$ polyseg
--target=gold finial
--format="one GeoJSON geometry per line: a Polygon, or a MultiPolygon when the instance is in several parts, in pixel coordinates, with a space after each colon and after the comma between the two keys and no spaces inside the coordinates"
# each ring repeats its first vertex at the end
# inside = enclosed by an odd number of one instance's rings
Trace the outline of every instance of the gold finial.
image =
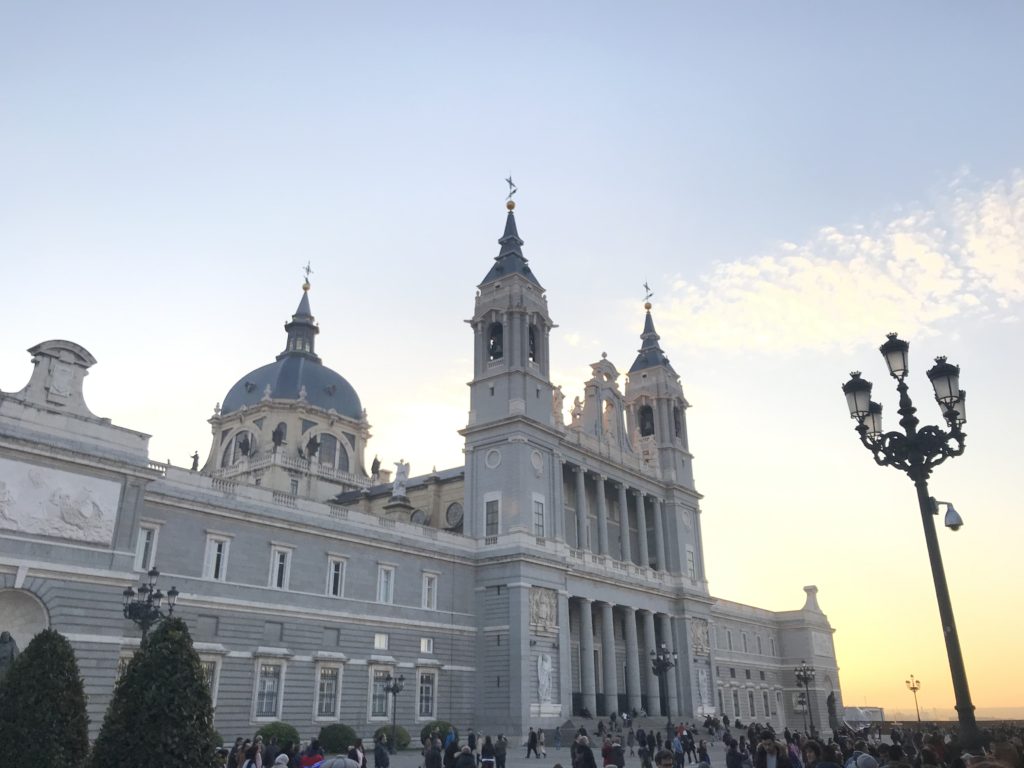
{"type": "Polygon", "coordinates": [[[644,305],[645,310],[650,311],[652,307],[652,306],[651,302],[647,301],[644,305]]]}
{"type": "Polygon", "coordinates": [[[302,288],[304,292],[308,292],[311,286],[309,279],[309,275],[313,273],[310,262],[308,260],[306,265],[303,269],[305,275],[305,279],[302,288]]]}
{"type": "Polygon", "coordinates": [[[509,211],[513,211],[514,210],[516,205],[514,201],[509,199],[506,203],[506,207],[509,211]]]}

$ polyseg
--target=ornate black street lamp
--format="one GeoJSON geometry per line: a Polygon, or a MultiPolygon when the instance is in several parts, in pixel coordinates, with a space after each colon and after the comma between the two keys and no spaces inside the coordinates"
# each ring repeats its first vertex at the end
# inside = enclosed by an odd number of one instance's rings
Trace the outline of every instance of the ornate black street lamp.
{"type": "MultiPolygon", "coordinates": [[[[814,681],[816,673],[814,667],[807,664],[805,660],[801,660],[800,665],[796,667],[794,671],[796,679],[804,688],[805,700],[805,711],[809,717],[809,729],[808,734],[811,738],[815,738],[815,728],[813,718],[812,704],[809,684],[814,681]]],[[[806,718],[805,720],[805,729],[806,727],[806,718]]]]}
{"type": "Polygon", "coordinates": [[[389,753],[394,754],[396,746],[397,716],[397,696],[404,688],[404,675],[399,675],[396,679],[389,672],[384,679],[383,684],[383,689],[386,695],[390,695],[392,699],[392,721],[391,738],[388,747],[389,753]]]}
{"type": "MultiPolygon", "coordinates": [[[[981,747],[981,736],[976,721],[933,518],[938,512],[938,504],[929,494],[927,482],[933,468],[949,458],[962,455],[965,445],[965,435],[961,428],[966,421],[966,391],[959,389],[959,367],[948,363],[945,357],[938,357],[934,366],[927,372],[949,431],[930,425],[919,429],[905,379],[908,373],[908,343],[892,333],[880,348],[891,376],[898,382],[900,425],[904,431],[882,432],[881,405],[870,401],[871,384],[855,372],[843,387],[851,417],[857,420],[860,439],[880,466],[890,466],[906,473],[915,484],[951,673],[960,727],[959,741],[967,750],[981,747]]],[[[946,525],[955,531],[963,524],[955,510],[949,510],[946,517],[946,525]]]]}
{"type": "Polygon", "coordinates": [[[137,592],[130,586],[123,591],[123,614],[126,619],[130,619],[141,628],[143,640],[147,636],[149,629],[157,622],[172,615],[179,592],[174,586],[164,595],[156,586],[156,581],[160,574],[157,568],[153,566],[147,574],[148,583],[144,581],[139,587],[137,592]],[[166,615],[161,609],[161,605],[165,597],[167,602],[166,615]]]}
{"type": "Polygon", "coordinates": [[[663,700],[667,719],[666,734],[670,734],[672,730],[672,718],[667,677],[669,670],[676,666],[678,655],[675,651],[670,652],[663,641],[657,650],[651,650],[652,673],[659,679],[659,687],[665,694],[663,700]]]}
{"type": "Polygon", "coordinates": [[[913,693],[918,724],[918,729],[920,732],[921,722],[920,709],[919,709],[917,693],[921,686],[920,681],[916,679],[912,673],[909,679],[905,681],[907,688],[913,693]]]}

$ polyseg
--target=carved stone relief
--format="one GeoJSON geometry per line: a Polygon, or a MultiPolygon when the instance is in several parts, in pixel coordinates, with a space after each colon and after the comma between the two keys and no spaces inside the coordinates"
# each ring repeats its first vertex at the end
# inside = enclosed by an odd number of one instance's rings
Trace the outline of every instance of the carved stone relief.
{"type": "Polygon", "coordinates": [[[546,629],[554,629],[558,627],[557,596],[555,590],[545,588],[531,587],[529,596],[530,612],[530,624],[537,628],[546,629]]]}
{"type": "Polygon", "coordinates": [[[690,620],[691,630],[691,644],[694,655],[704,656],[708,655],[710,646],[708,623],[706,619],[698,618],[693,618],[690,620]]]}

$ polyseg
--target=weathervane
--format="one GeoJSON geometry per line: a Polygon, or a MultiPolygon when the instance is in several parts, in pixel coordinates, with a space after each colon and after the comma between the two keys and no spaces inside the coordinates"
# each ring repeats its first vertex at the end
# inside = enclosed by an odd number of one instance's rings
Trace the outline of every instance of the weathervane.
{"type": "Polygon", "coordinates": [[[643,287],[645,290],[645,295],[644,299],[647,303],[653,295],[653,292],[650,287],[647,281],[643,282],[643,287]]]}
{"type": "Polygon", "coordinates": [[[509,193],[506,200],[510,201],[517,190],[517,188],[512,179],[511,175],[505,180],[509,186],[509,193]]]}
{"type": "Polygon", "coordinates": [[[302,270],[305,274],[305,279],[303,285],[303,290],[308,291],[310,287],[309,276],[314,272],[311,268],[311,264],[308,260],[306,265],[302,270]]]}

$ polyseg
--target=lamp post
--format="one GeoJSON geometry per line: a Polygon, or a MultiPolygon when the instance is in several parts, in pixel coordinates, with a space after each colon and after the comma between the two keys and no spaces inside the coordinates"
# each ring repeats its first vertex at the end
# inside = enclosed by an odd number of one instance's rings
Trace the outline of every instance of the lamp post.
{"type": "Polygon", "coordinates": [[[399,675],[396,679],[389,672],[384,679],[383,689],[386,695],[390,695],[392,699],[392,722],[391,737],[388,749],[390,754],[395,754],[397,723],[397,696],[404,688],[404,675],[399,675]]]}
{"type": "Polygon", "coordinates": [[[805,692],[801,691],[797,697],[797,703],[803,707],[803,713],[804,731],[807,732],[808,731],[807,722],[807,697],[805,692]]]}
{"type": "Polygon", "coordinates": [[[907,681],[905,681],[907,688],[913,693],[918,724],[918,729],[920,732],[921,724],[920,708],[919,710],[917,693],[921,686],[920,681],[916,679],[912,673],[907,681]]]}
{"type": "Polygon", "coordinates": [[[659,680],[659,686],[665,693],[663,700],[667,718],[666,734],[670,733],[672,729],[670,701],[667,680],[668,671],[677,665],[678,655],[675,651],[670,652],[663,641],[657,649],[650,652],[652,665],[652,672],[659,680]]]}
{"type": "MultiPolygon", "coordinates": [[[[927,482],[933,468],[949,458],[961,455],[965,447],[965,435],[961,428],[966,421],[966,392],[959,388],[959,367],[948,363],[945,357],[936,357],[936,363],[927,373],[949,431],[931,425],[920,428],[905,380],[908,373],[908,343],[892,332],[880,349],[890,373],[897,382],[901,431],[882,432],[882,406],[870,400],[872,384],[855,372],[843,387],[851,417],[857,420],[861,442],[872,454],[877,465],[893,467],[908,474],[916,489],[951,674],[960,728],[960,743],[968,749],[981,747],[981,736],[976,721],[933,518],[938,513],[938,505],[929,494],[927,482]]],[[[963,523],[954,511],[947,513],[946,524],[955,531],[963,523]]]]}
{"type": "Polygon", "coordinates": [[[805,710],[809,718],[809,734],[811,738],[815,738],[815,730],[809,684],[815,679],[816,672],[813,666],[808,665],[805,660],[801,660],[800,665],[796,667],[794,671],[797,681],[804,687],[805,697],[805,710]]]}
{"type": "Polygon", "coordinates": [[[125,618],[131,620],[141,628],[143,640],[147,636],[149,629],[157,622],[172,615],[179,592],[174,586],[165,594],[155,587],[160,574],[157,568],[153,567],[147,573],[148,582],[144,581],[139,587],[137,592],[130,586],[123,591],[123,614],[125,618]],[[166,615],[161,609],[161,605],[165,597],[167,602],[166,615]]]}

